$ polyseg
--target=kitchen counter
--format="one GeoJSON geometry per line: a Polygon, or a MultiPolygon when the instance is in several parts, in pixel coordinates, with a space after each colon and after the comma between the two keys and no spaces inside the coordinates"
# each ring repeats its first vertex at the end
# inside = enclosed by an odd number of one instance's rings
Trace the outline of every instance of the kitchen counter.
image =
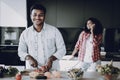
{"type": "MultiPolygon", "coordinates": [[[[83,78],[80,80],[105,80],[104,77],[97,74],[96,73],[84,73],[83,78]],[[92,74],[92,76],[90,75],[92,74]],[[87,77],[87,75],[88,75],[88,76],[87,77]]],[[[65,73],[66,72],[62,73],[62,78],[61,78],[47,79],[48,80],[76,80],[68,77],[65,77],[68,75],[65,73]]],[[[34,79],[33,79],[28,76],[24,76],[23,75],[22,80],[36,80],[34,79]]],[[[7,78],[0,78],[0,80],[15,80],[15,77],[9,77],[7,78]]],[[[43,80],[42,78],[41,80],[43,80]]],[[[39,80],[40,80],[40,79],[39,78],[39,80]]]]}
{"type": "MultiPolygon", "coordinates": [[[[105,80],[103,76],[97,72],[84,72],[83,77],[81,80],[105,80]]],[[[61,71],[61,75],[62,77],[58,79],[59,78],[55,79],[46,79],[49,80],[76,80],[74,79],[69,77],[67,73],[67,71],[61,71]]],[[[21,71],[25,70],[25,66],[13,66],[11,67],[15,67],[20,71],[21,71]]],[[[28,76],[24,75],[22,76],[22,80],[34,80],[36,79],[32,79],[28,76]]],[[[15,80],[15,77],[8,77],[6,78],[0,78],[0,80],[15,80]]],[[[115,80],[120,80],[120,74],[117,79],[115,80]]],[[[6,68],[10,66],[5,66],[6,68]]]]}
{"type": "MultiPolygon", "coordinates": [[[[103,76],[96,72],[84,72],[83,76],[84,77],[79,80],[105,80],[103,76]]],[[[47,80],[75,80],[75,79],[68,77],[67,72],[61,72],[62,77],[60,78],[46,79],[47,80]]],[[[28,76],[22,76],[22,80],[37,80],[32,78],[31,78],[28,76]]],[[[15,77],[8,77],[6,78],[0,78],[0,80],[15,80],[15,77]]],[[[114,80],[120,80],[120,76],[116,79],[114,80]]],[[[38,80],[42,80],[44,79],[40,79],[38,80]]]]}
{"type": "MultiPolygon", "coordinates": [[[[100,73],[94,72],[84,72],[83,77],[81,80],[104,80],[104,77],[99,74],[100,73]]],[[[49,79],[50,80],[76,80],[71,78],[70,78],[67,73],[67,71],[61,71],[61,75],[62,77],[58,79],[59,78],[55,79],[49,79]]],[[[32,79],[28,76],[23,75],[22,78],[22,80],[34,80],[36,79],[32,79]]],[[[0,78],[0,80],[15,80],[15,77],[8,77],[6,78],[0,78]]],[[[24,66],[12,66],[15,67],[20,71],[24,70],[24,66]]],[[[48,80],[48,79],[47,79],[47,80],[48,80]]]]}
{"type": "MultiPolygon", "coordinates": [[[[66,57],[65,55],[61,61],[60,59],[60,71],[65,71],[72,68],[79,68],[79,65],[77,65],[79,62],[77,57],[75,57],[71,60],[69,60],[70,56],[68,54],[66,57]]],[[[114,61],[113,59],[113,66],[120,68],[120,61],[114,61]]],[[[111,60],[107,61],[103,61],[102,59],[101,64],[102,65],[104,65],[110,63],[111,60]]]]}

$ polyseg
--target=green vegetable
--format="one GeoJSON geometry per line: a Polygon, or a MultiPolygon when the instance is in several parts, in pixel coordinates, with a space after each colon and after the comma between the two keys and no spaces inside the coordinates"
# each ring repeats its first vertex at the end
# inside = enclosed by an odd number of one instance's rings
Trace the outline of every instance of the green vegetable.
{"type": "Polygon", "coordinates": [[[107,64],[103,66],[99,66],[97,69],[97,71],[104,75],[105,74],[110,74],[108,75],[115,74],[120,74],[120,69],[116,67],[115,67],[111,64],[113,64],[112,60],[110,64],[107,64]]]}
{"type": "Polygon", "coordinates": [[[14,76],[19,72],[17,68],[13,67],[11,67],[11,66],[6,69],[8,70],[6,74],[6,75],[10,76],[14,76]]]}

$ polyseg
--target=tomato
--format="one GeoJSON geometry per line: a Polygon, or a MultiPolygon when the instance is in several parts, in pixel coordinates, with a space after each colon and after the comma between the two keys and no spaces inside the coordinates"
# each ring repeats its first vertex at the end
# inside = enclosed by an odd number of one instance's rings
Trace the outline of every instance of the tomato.
{"type": "Polygon", "coordinates": [[[19,73],[17,73],[15,77],[16,80],[22,80],[22,75],[19,73]]]}
{"type": "Polygon", "coordinates": [[[42,72],[42,70],[40,69],[36,69],[33,71],[38,72],[42,72]]]}

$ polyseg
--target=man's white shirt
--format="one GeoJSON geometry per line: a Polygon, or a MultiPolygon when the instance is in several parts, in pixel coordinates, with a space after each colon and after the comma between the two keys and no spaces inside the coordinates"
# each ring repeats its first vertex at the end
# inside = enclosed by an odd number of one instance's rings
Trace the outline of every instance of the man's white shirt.
{"type": "MultiPolygon", "coordinates": [[[[60,59],[65,55],[66,51],[66,50],[65,46],[64,41],[61,34],[58,29],[52,26],[45,23],[44,22],[43,30],[42,28],[41,32],[37,32],[32,25],[31,27],[30,27],[23,31],[20,37],[20,40],[18,50],[18,54],[20,57],[20,59],[24,61],[26,56],[27,54],[28,56],[28,54],[32,56],[38,61],[39,65],[43,65],[46,64],[47,61],[50,56],[53,55],[59,59],[60,59]]],[[[57,66],[54,66],[54,65],[58,65],[59,66],[60,65],[56,63],[59,61],[55,60],[53,64],[53,68],[56,68],[57,66]]]]}

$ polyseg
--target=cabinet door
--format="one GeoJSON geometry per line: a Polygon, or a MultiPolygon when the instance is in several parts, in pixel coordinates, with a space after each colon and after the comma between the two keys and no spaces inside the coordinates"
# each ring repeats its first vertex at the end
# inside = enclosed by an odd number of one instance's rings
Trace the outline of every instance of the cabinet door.
{"type": "Polygon", "coordinates": [[[76,1],[72,0],[56,0],[58,1],[57,8],[57,26],[60,27],[81,27],[83,23],[84,15],[84,0],[74,0],[76,1]]]}

